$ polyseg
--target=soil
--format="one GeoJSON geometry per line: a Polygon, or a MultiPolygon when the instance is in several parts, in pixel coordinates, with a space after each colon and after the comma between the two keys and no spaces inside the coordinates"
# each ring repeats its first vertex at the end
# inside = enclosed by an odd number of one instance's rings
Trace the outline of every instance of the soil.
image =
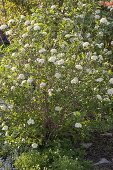
{"type": "Polygon", "coordinates": [[[96,166],[94,166],[94,170],[113,170],[113,136],[112,132],[107,133],[103,134],[100,134],[96,132],[94,133],[93,134],[91,140],[89,142],[93,144],[88,148],[86,150],[86,159],[92,161],[93,161],[94,165],[96,166]],[[101,163],[99,164],[99,161],[103,158],[104,158],[110,162],[108,163],[101,163]],[[99,165],[95,165],[97,163],[99,165]]]}

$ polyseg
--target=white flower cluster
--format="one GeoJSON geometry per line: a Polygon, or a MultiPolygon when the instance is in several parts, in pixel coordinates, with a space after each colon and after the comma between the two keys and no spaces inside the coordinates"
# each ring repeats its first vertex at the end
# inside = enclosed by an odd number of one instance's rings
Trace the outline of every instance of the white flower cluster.
{"type": "Polygon", "coordinates": [[[56,111],[60,112],[62,109],[62,107],[58,106],[56,106],[55,108],[55,112],[56,111]]]}
{"type": "Polygon", "coordinates": [[[82,128],[82,124],[80,123],[75,123],[75,128],[82,128]]]}
{"type": "Polygon", "coordinates": [[[71,84],[77,84],[79,81],[77,77],[75,77],[75,78],[71,80],[71,84]]]}
{"type": "Polygon", "coordinates": [[[20,74],[18,77],[19,80],[22,79],[20,80],[24,79],[25,79],[25,78],[24,74],[20,74]]]}
{"type": "Polygon", "coordinates": [[[34,120],[30,118],[27,122],[28,125],[32,125],[35,124],[34,120]]]}
{"type": "Polygon", "coordinates": [[[101,18],[100,21],[101,24],[105,24],[108,25],[109,23],[107,19],[105,18],[101,18]]]}
{"type": "Polygon", "coordinates": [[[33,143],[32,146],[33,149],[35,149],[39,146],[38,145],[37,143],[33,143]]]}
{"type": "Polygon", "coordinates": [[[2,25],[0,26],[0,30],[6,30],[4,29],[8,28],[8,26],[4,24],[5,25],[2,25]]]}

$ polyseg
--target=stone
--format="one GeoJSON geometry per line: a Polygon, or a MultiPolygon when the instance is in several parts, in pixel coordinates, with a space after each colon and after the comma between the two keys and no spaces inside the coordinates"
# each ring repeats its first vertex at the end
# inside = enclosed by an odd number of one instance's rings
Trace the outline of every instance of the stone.
{"type": "Polygon", "coordinates": [[[109,162],[106,158],[101,158],[100,161],[94,164],[94,170],[113,170],[113,164],[110,160],[109,162]]]}

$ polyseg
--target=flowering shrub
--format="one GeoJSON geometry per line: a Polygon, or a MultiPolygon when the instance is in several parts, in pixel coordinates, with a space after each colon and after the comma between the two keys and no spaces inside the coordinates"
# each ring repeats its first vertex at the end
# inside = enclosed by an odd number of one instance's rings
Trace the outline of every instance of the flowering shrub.
{"type": "Polygon", "coordinates": [[[65,2],[60,9],[57,5],[47,6],[48,7],[40,6],[31,16],[27,16],[22,15],[8,21],[5,25],[1,25],[0,28],[10,36],[11,45],[2,51],[6,55],[1,59],[0,72],[0,95],[1,103],[0,107],[1,121],[0,130],[2,146],[6,145],[25,151],[31,149],[37,149],[43,146],[48,145],[51,140],[56,139],[71,138],[75,145],[78,141],[82,141],[87,134],[95,130],[101,131],[105,131],[112,128],[113,96],[113,74],[112,69],[113,35],[112,31],[113,25],[112,19],[105,11],[101,11],[97,3],[91,1],[89,4],[84,1],[79,2],[74,6],[71,0],[65,2]]]}

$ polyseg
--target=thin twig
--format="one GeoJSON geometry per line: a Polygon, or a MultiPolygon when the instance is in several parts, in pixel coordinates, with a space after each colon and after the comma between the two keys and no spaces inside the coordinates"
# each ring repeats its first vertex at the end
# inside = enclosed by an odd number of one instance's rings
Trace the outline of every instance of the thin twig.
{"type": "Polygon", "coordinates": [[[5,7],[5,1],[3,0],[2,1],[3,12],[5,16],[5,20],[7,16],[7,15],[5,7]]]}

